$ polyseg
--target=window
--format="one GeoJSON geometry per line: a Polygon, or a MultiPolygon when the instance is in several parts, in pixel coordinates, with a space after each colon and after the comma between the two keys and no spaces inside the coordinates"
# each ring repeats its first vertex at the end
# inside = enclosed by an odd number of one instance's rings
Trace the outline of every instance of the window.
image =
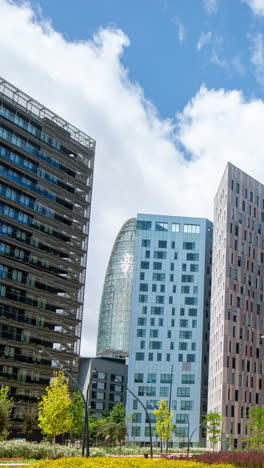
{"type": "Polygon", "coordinates": [[[190,264],[190,271],[193,272],[198,272],[199,270],[199,264],[190,264]]]}
{"type": "MultiPolygon", "coordinates": [[[[177,426],[175,430],[175,435],[180,438],[184,438],[188,436],[188,427],[186,426],[177,426]]],[[[186,424],[186,421],[185,422],[186,424]]]]}
{"type": "Polygon", "coordinates": [[[155,225],[155,231],[168,231],[168,223],[166,222],[156,222],[155,225]]]}
{"type": "Polygon", "coordinates": [[[147,261],[141,261],[141,263],[140,268],[143,269],[149,269],[149,262],[147,261]]]}
{"type": "Polygon", "coordinates": [[[160,377],[160,383],[171,383],[172,377],[172,375],[170,374],[161,374],[160,377]]]}
{"type": "Polygon", "coordinates": [[[156,303],[160,304],[164,304],[164,296],[161,295],[157,295],[156,298],[156,303]]]}
{"type": "Polygon", "coordinates": [[[142,414],[140,413],[133,413],[132,416],[132,423],[141,423],[142,414]]]}
{"type": "Polygon", "coordinates": [[[140,286],[140,291],[148,291],[148,284],[146,283],[141,283],[140,286]]]}
{"type": "Polygon", "coordinates": [[[194,308],[190,308],[188,312],[189,316],[197,316],[197,309],[194,308]]]}
{"type": "Polygon", "coordinates": [[[167,387],[160,387],[160,396],[163,397],[168,397],[169,393],[169,388],[167,387]]]}
{"type": "Polygon", "coordinates": [[[195,354],[187,354],[187,362],[195,362],[196,358],[195,354]]]}
{"type": "Polygon", "coordinates": [[[138,401],[134,399],[133,402],[133,409],[137,410],[138,408],[138,401]]]}
{"type": "Polygon", "coordinates": [[[186,351],[188,347],[188,343],[186,342],[179,342],[179,350],[184,351],[185,349],[186,351]]]}
{"type": "Polygon", "coordinates": [[[161,240],[159,240],[158,243],[158,247],[161,248],[167,248],[167,241],[161,240]]]}
{"type": "Polygon", "coordinates": [[[177,387],[177,397],[190,397],[190,388],[188,387],[177,387]]]}
{"type": "Polygon", "coordinates": [[[149,341],[149,349],[162,349],[162,342],[160,341],[149,341]]]}
{"type": "Polygon", "coordinates": [[[195,250],[195,243],[193,242],[183,242],[183,249],[188,250],[195,250]]]}
{"type": "Polygon", "coordinates": [[[143,319],[143,317],[139,317],[138,320],[138,326],[146,326],[146,320],[145,316],[143,319]]]}
{"type": "Polygon", "coordinates": [[[188,320],[186,319],[180,319],[180,327],[187,328],[188,326],[188,320]]]}
{"type": "Polygon", "coordinates": [[[171,248],[174,249],[175,249],[175,241],[172,241],[171,244],[171,248]]]}
{"type": "Polygon", "coordinates": [[[151,221],[147,221],[139,220],[137,222],[137,230],[151,230],[151,225],[152,225],[151,221]]]}
{"type": "Polygon", "coordinates": [[[137,437],[141,435],[141,427],[139,426],[132,426],[131,431],[131,436],[133,437],[137,437]]]}
{"type": "Polygon", "coordinates": [[[145,353],[141,352],[137,352],[136,355],[136,361],[143,361],[145,358],[145,353]]]}
{"type": "Polygon", "coordinates": [[[181,403],[181,410],[189,410],[187,411],[193,410],[194,406],[194,402],[191,400],[182,400],[181,403]]]}
{"type": "Polygon", "coordinates": [[[150,337],[153,338],[158,338],[159,330],[157,329],[150,329],[150,337]]]}
{"type": "Polygon", "coordinates": [[[172,223],[171,226],[172,233],[173,232],[180,232],[180,224],[176,223],[172,223]]]}
{"type": "Polygon", "coordinates": [[[145,337],[146,335],[146,329],[137,329],[137,337],[145,337]]]}
{"type": "Polygon", "coordinates": [[[152,242],[148,239],[142,239],[142,247],[150,247],[151,243],[152,242]]]}
{"type": "Polygon", "coordinates": [[[164,311],[164,308],[163,307],[153,306],[151,308],[151,314],[154,315],[163,315],[164,311]]]}
{"type": "Polygon", "coordinates": [[[195,261],[199,261],[199,254],[197,253],[187,253],[186,256],[186,260],[195,261]]]}
{"type": "Polygon", "coordinates": [[[190,283],[194,282],[194,276],[192,275],[182,275],[181,279],[182,283],[190,283]]]}
{"type": "Polygon", "coordinates": [[[149,373],[148,375],[147,382],[150,383],[156,383],[156,374],[154,373],[149,373]]]}
{"type": "Polygon", "coordinates": [[[143,383],[143,373],[135,373],[134,376],[134,382],[137,383],[143,383]]]}
{"type": "Polygon", "coordinates": [[[187,423],[188,420],[186,415],[182,414],[176,414],[176,424],[183,424],[187,423]]]}
{"type": "Polygon", "coordinates": [[[162,268],[162,263],[160,262],[153,262],[153,269],[156,270],[161,270],[162,268]]]}
{"type": "Polygon", "coordinates": [[[192,331],[186,331],[180,330],[179,333],[179,339],[192,339],[192,331]]]}
{"type": "Polygon", "coordinates": [[[166,251],[154,251],[154,258],[157,259],[166,259],[167,253],[166,251]]]}
{"type": "Polygon", "coordinates": [[[155,281],[165,281],[165,273],[153,273],[153,275],[152,280],[155,281]]]}
{"type": "Polygon", "coordinates": [[[197,305],[198,301],[198,298],[196,297],[185,297],[185,304],[188,305],[197,305]]]}
{"type": "Polygon", "coordinates": [[[195,375],[193,374],[182,374],[182,384],[194,384],[195,382],[195,375]]]}
{"type": "Polygon", "coordinates": [[[190,286],[181,286],[181,293],[188,294],[190,293],[190,286]]]}
{"type": "Polygon", "coordinates": [[[139,302],[142,303],[146,303],[148,300],[148,296],[146,295],[139,295],[139,302]]]}
{"type": "Polygon", "coordinates": [[[200,232],[200,225],[190,224],[184,224],[184,233],[199,234],[200,232]]]}

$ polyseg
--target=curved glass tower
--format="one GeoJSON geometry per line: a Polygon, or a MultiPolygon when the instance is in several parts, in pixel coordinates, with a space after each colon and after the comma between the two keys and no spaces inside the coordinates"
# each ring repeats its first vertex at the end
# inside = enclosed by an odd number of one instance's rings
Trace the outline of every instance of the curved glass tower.
{"type": "Polygon", "coordinates": [[[128,220],[122,227],[118,234],[113,247],[107,269],[104,284],[101,301],[98,330],[97,345],[97,355],[101,356],[124,357],[128,356],[130,314],[131,310],[132,290],[134,263],[135,247],[136,219],[133,218],[128,220]]]}

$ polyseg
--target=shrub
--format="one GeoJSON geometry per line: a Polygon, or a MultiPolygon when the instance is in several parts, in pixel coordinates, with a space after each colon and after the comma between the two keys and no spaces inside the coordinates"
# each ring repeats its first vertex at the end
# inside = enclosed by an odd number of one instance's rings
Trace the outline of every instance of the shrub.
{"type": "MultiPolygon", "coordinates": [[[[77,458],[60,459],[52,461],[44,461],[28,467],[29,468],[116,468],[114,467],[123,468],[206,468],[205,464],[198,463],[189,459],[188,461],[174,461],[162,459],[156,460],[152,460],[140,458],[113,458],[115,457],[93,458],[88,459],[79,457],[77,458]]],[[[231,466],[224,464],[226,465],[214,465],[218,468],[232,468],[231,466]]]]}
{"type": "MultiPolygon", "coordinates": [[[[52,447],[50,443],[46,442],[37,443],[35,442],[24,442],[18,441],[11,440],[7,441],[0,441],[0,458],[13,458],[34,459],[38,460],[47,458],[51,455],[52,451],[52,447]]],[[[80,450],[72,447],[62,446],[64,445],[58,445],[58,454],[68,457],[77,456],[81,454],[80,450]]]]}
{"type": "MultiPolygon", "coordinates": [[[[253,451],[237,451],[213,452],[209,452],[202,454],[196,454],[192,456],[192,460],[196,460],[197,462],[209,464],[229,464],[241,467],[250,468],[264,468],[264,452],[252,450],[253,451]]],[[[174,456],[170,456],[168,457],[164,457],[174,461],[178,458],[174,456]]],[[[186,457],[181,457],[182,460],[186,460],[186,457]]]]}

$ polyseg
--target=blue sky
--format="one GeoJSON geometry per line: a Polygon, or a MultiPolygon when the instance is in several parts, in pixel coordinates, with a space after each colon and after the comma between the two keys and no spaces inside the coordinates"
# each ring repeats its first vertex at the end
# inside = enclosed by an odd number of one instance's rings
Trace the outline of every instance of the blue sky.
{"type": "Polygon", "coordinates": [[[40,5],[45,16],[50,17],[55,29],[63,33],[69,40],[74,41],[91,39],[96,30],[101,27],[113,27],[122,29],[130,40],[130,45],[125,51],[122,62],[128,70],[131,80],[137,82],[143,87],[146,98],[151,100],[163,117],[170,117],[183,108],[191,96],[195,95],[203,83],[209,88],[242,89],[246,97],[263,97],[263,86],[256,81],[255,68],[251,62],[252,35],[263,30],[263,20],[254,14],[247,4],[239,0],[219,0],[214,2],[199,0],[78,0],[34,0],[33,5],[40,5]],[[209,40],[200,50],[196,49],[202,34],[209,40]]]}
{"type": "Polygon", "coordinates": [[[213,218],[213,200],[228,160],[264,184],[264,141],[263,137],[264,107],[264,0],[31,0],[0,0],[0,60],[2,77],[60,115],[96,140],[96,151],[85,299],[82,341],[82,355],[95,355],[97,324],[103,280],[112,246],[119,229],[127,219],[141,213],[213,218]]]}

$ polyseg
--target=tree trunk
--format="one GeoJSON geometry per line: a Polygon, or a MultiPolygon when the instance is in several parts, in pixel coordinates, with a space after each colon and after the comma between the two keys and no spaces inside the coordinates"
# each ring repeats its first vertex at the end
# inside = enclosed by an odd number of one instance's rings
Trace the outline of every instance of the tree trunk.
{"type": "Polygon", "coordinates": [[[56,436],[54,433],[53,440],[53,458],[57,457],[56,456],[56,436]]]}

